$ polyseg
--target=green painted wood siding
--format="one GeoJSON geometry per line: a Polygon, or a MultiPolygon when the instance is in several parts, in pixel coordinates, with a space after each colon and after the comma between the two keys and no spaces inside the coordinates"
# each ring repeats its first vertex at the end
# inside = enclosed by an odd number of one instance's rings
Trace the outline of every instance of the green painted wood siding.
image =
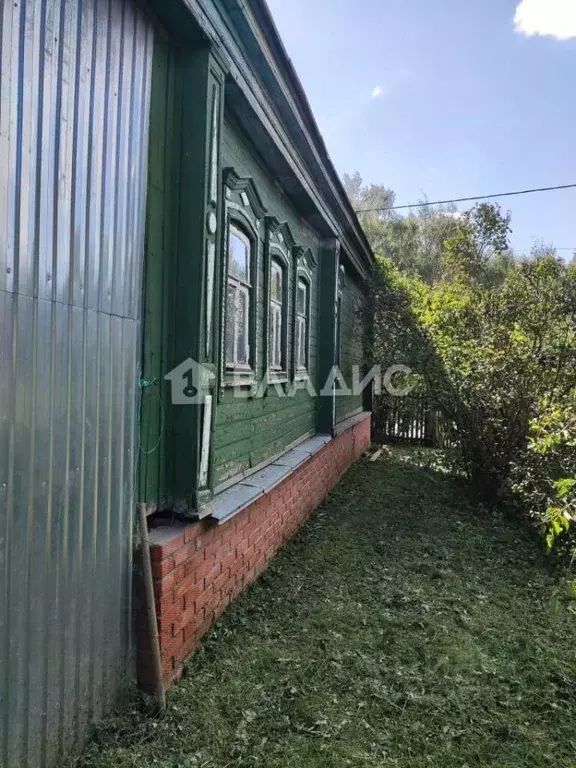
{"type": "MultiPolygon", "coordinates": [[[[214,481],[217,486],[263,463],[300,438],[316,431],[316,400],[305,391],[298,391],[294,398],[279,397],[272,387],[264,397],[241,400],[235,399],[232,388],[224,387],[218,404],[213,441],[214,459],[214,481]]],[[[251,177],[256,185],[269,215],[288,223],[297,244],[305,249],[310,248],[317,259],[319,254],[320,242],[311,230],[302,225],[301,219],[281,193],[274,179],[270,176],[257,157],[257,153],[235,125],[226,119],[224,134],[222,167],[232,167],[241,177],[251,177]]],[[[255,373],[259,381],[265,369],[264,344],[266,301],[264,294],[264,242],[260,239],[258,258],[258,294],[257,298],[255,373]]],[[[318,267],[314,268],[312,275],[310,310],[310,377],[315,387],[317,366],[318,267]]],[[[294,275],[290,269],[289,280],[288,324],[288,359],[292,360],[293,339],[294,275]]]]}
{"type": "MultiPolygon", "coordinates": [[[[158,509],[181,502],[183,476],[194,484],[192,468],[198,425],[182,417],[171,403],[170,386],[164,375],[185,358],[192,340],[198,336],[196,316],[176,323],[178,290],[182,291],[179,259],[187,250],[180,244],[183,227],[181,197],[185,186],[181,159],[186,147],[201,152],[206,137],[198,138],[183,131],[183,104],[192,97],[184,88],[182,53],[158,32],[155,47],[152,91],[144,316],[142,419],[138,498],[158,509]]],[[[275,387],[269,387],[264,396],[237,399],[233,388],[223,385],[218,391],[212,438],[212,488],[218,489],[283,452],[289,446],[318,430],[318,399],[301,388],[294,397],[281,397],[275,387]]],[[[287,225],[300,253],[312,253],[312,260],[304,256],[310,268],[309,369],[310,381],[318,392],[325,383],[318,381],[319,347],[318,321],[320,300],[333,301],[333,293],[320,286],[320,268],[326,243],[305,223],[283,193],[248,138],[229,117],[225,122],[222,138],[220,168],[233,170],[240,179],[251,178],[268,216],[287,225]]],[[[352,365],[362,363],[362,339],[358,329],[358,305],[363,293],[352,272],[346,272],[342,303],[342,367],[348,383],[352,385],[352,365]]],[[[252,299],[256,311],[254,375],[259,383],[267,367],[265,338],[268,308],[265,239],[269,218],[261,222],[257,261],[256,293],[252,299]]],[[[296,274],[293,262],[286,272],[288,287],[286,322],[289,389],[294,380],[294,323],[296,274]]],[[[337,399],[336,418],[339,422],[362,407],[362,397],[337,399]]],[[[225,275],[223,285],[217,286],[217,296],[225,296],[225,275]]],[[[223,341],[216,324],[213,330],[213,337],[223,341]]],[[[189,279],[187,285],[195,285],[199,280],[189,279]]],[[[199,101],[191,98],[197,109],[199,101]]]]}
{"type": "MultiPolygon", "coordinates": [[[[341,306],[340,357],[340,367],[347,385],[351,390],[353,383],[353,366],[359,366],[363,371],[364,353],[364,343],[362,303],[365,297],[361,286],[348,272],[344,279],[341,306]]],[[[336,403],[336,421],[340,422],[363,408],[363,398],[360,394],[355,396],[338,396],[336,403]]],[[[360,371],[359,378],[364,378],[360,371]]]]}
{"type": "Polygon", "coordinates": [[[160,507],[168,506],[172,503],[173,487],[171,452],[172,442],[172,410],[169,384],[163,377],[173,366],[175,327],[174,304],[173,298],[175,289],[173,267],[177,236],[178,184],[180,141],[178,128],[180,124],[179,107],[182,99],[176,98],[180,86],[177,64],[177,53],[170,43],[157,32],[155,42],[152,83],[150,130],[146,254],[144,288],[144,322],[142,379],[144,384],[142,392],[139,485],[139,500],[152,501],[160,507]]]}

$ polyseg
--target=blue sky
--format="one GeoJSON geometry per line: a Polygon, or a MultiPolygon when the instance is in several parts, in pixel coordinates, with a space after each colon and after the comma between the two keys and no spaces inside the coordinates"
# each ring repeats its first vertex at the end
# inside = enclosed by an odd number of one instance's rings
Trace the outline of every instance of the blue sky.
{"type": "MultiPolygon", "coordinates": [[[[351,0],[269,0],[274,18],[304,86],[338,173],[359,171],[367,182],[383,183],[397,191],[397,204],[416,202],[424,193],[432,200],[576,182],[576,0],[351,0]]],[[[537,237],[562,248],[576,248],[576,189],[502,200],[502,206],[513,211],[513,245],[519,250],[529,249],[537,237]]]]}

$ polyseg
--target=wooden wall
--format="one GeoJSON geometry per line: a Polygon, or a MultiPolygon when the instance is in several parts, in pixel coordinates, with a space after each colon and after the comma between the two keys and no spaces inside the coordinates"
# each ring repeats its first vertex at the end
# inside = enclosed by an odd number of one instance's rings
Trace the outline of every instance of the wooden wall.
{"type": "MultiPolygon", "coordinates": [[[[352,274],[347,272],[343,281],[341,308],[340,357],[340,367],[347,386],[352,390],[353,384],[353,366],[359,366],[361,370],[358,376],[362,380],[362,368],[364,357],[363,313],[362,308],[365,290],[352,274]]],[[[363,398],[361,394],[353,396],[341,396],[337,398],[336,409],[336,421],[341,422],[351,415],[361,410],[363,405],[363,398]]]]}
{"type": "Polygon", "coordinates": [[[150,143],[148,177],[147,222],[144,287],[144,327],[142,373],[142,403],[139,466],[139,481],[140,499],[151,501],[161,507],[171,505],[173,491],[171,474],[172,414],[169,382],[163,378],[174,365],[174,342],[176,323],[173,300],[175,284],[174,268],[178,226],[178,205],[181,99],[176,97],[182,91],[177,61],[177,51],[167,39],[157,33],[154,53],[150,123],[150,143]]]}
{"type": "MultiPolygon", "coordinates": [[[[206,154],[206,135],[199,128],[207,119],[207,107],[200,92],[202,77],[210,77],[210,70],[199,77],[198,95],[190,78],[202,70],[201,56],[195,64],[192,55],[159,32],[156,36],[152,87],[146,253],[144,288],[144,333],[141,384],[142,388],[142,415],[139,460],[139,500],[148,502],[150,510],[178,508],[192,510],[201,506],[215,493],[282,453],[285,449],[319,430],[329,432],[332,424],[332,401],[327,419],[319,417],[319,400],[299,383],[295,396],[286,396],[294,386],[294,298],[297,270],[294,261],[307,264],[310,279],[309,382],[318,394],[326,382],[319,380],[320,354],[325,353],[331,360],[333,331],[328,330],[319,338],[320,303],[324,302],[324,315],[332,317],[335,284],[328,285],[333,263],[338,266],[336,240],[322,240],[291,203],[252,142],[236,122],[231,109],[225,110],[218,146],[219,199],[213,325],[214,361],[220,364],[211,434],[209,486],[201,499],[197,494],[198,425],[195,406],[173,406],[167,374],[188,357],[206,363],[201,351],[200,304],[203,291],[194,266],[201,258],[204,234],[201,189],[196,196],[188,194],[198,172],[184,179],[186,157],[206,154]],[[248,179],[266,214],[259,211],[257,278],[255,282],[254,377],[259,385],[267,367],[267,285],[266,232],[271,220],[288,228],[292,240],[289,250],[293,262],[287,269],[288,297],[287,381],[280,394],[277,387],[255,388],[249,397],[237,398],[238,388],[227,387],[223,367],[221,326],[224,320],[225,272],[225,206],[231,203],[231,194],[224,195],[225,181],[231,174],[243,184],[248,179]],[[190,111],[196,113],[198,126],[185,122],[190,111]],[[327,265],[325,286],[319,283],[323,265],[327,265]],[[198,244],[193,240],[198,229],[198,244]]],[[[340,256],[346,272],[342,283],[341,368],[350,387],[353,365],[362,363],[363,349],[359,306],[364,291],[345,254],[340,256]]],[[[362,409],[362,396],[336,398],[336,422],[340,422],[362,409]]]]}
{"type": "MultiPolygon", "coordinates": [[[[303,390],[292,397],[280,397],[274,388],[269,388],[265,396],[239,400],[235,398],[233,388],[224,387],[217,408],[214,438],[214,481],[216,486],[260,464],[267,459],[279,453],[299,438],[315,432],[316,416],[316,400],[303,390]]],[[[222,166],[233,168],[240,177],[252,177],[269,215],[288,223],[297,244],[305,249],[310,248],[315,257],[319,258],[320,242],[313,232],[304,224],[259,160],[255,149],[231,120],[225,120],[222,166]]],[[[266,301],[264,294],[264,243],[260,239],[258,258],[259,277],[258,282],[255,370],[257,379],[262,378],[266,365],[263,341],[265,321],[266,301]]],[[[317,266],[312,273],[310,323],[310,377],[315,387],[317,362],[318,270],[317,266]]],[[[289,370],[292,350],[294,289],[293,271],[289,270],[288,346],[289,370]]]]}

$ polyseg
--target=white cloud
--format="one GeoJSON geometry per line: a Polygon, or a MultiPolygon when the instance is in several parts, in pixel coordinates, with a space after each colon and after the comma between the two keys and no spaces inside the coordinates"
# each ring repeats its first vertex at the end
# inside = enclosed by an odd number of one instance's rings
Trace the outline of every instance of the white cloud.
{"type": "Polygon", "coordinates": [[[371,96],[373,100],[377,98],[383,94],[383,90],[381,86],[379,85],[373,89],[371,96]]]}
{"type": "Polygon", "coordinates": [[[567,40],[571,38],[576,38],[576,0],[521,0],[517,6],[514,22],[517,31],[528,36],[540,35],[553,37],[559,40],[567,40]]]}

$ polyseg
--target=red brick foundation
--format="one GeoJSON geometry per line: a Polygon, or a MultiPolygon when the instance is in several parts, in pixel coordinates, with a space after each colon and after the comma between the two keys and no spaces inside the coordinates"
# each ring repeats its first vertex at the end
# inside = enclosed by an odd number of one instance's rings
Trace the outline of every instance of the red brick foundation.
{"type": "MultiPolygon", "coordinates": [[[[252,503],[228,522],[218,525],[208,519],[193,524],[171,523],[153,528],[150,532],[151,552],[164,677],[167,685],[180,677],[185,660],[195,651],[201,638],[233,599],[255,578],[266,569],[273,555],[301,525],[332,488],[347,468],[370,446],[370,418],[365,418],[331,441],[272,490],[252,503]]],[[[138,677],[141,687],[148,691],[151,687],[151,659],[146,639],[144,616],[138,616],[138,677]]]]}

